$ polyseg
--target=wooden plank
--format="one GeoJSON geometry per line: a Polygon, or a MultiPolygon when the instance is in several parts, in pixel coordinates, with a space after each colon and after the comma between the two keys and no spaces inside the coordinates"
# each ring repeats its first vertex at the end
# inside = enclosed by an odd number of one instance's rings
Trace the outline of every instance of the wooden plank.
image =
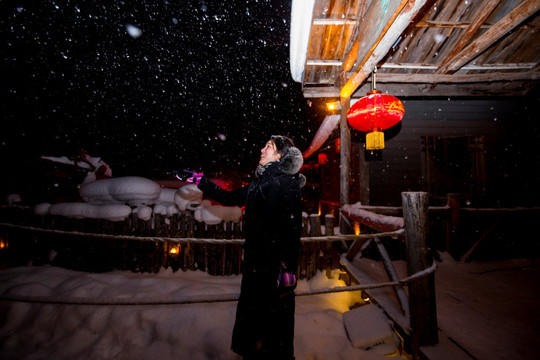
{"type": "Polygon", "coordinates": [[[360,67],[373,52],[377,45],[384,36],[407,3],[407,0],[403,0],[401,1],[394,1],[385,3],[378,1],[371,2],[365,16],[361,21],[359,30],[360,36],[356,62],[360,67]]]}
{"type": "MultiPolygon", "coordinates": [[[[436,28],[428,28],[418,39],[420,40],[412,50],[407,52],[409,56],[407,61],[420,62],[434,62],[439,60],[439,56],[443,53],[447,43],[453,40],[452,34],[456,32],[452,29],[436,28]]],[[[460,18],[464,11],[463,7],[467,8],[469,6],[464,4],[465,2],[458,0],[445,0],[444,6],[434,7],[429,11],[436,15],[437,19],[441,18],[444,19],[457,20],[460,18]]]]}
{"type": "MultiPolygon", "coordinates": [[[[340,114],[340,121],[339,125],[340,129],[340,139],[341,143],[340,156],[340,207],[348,203],[350,198],[350,181],[349,183],[350,174],[351,138],[350,131],[347,121],[347,112],[350,107],[350,98],[341,98],[341,102],[342,108],[340,114]]],[[[340,230],[342,234],[346,234],[350,231],[345,221],[342,221],[340,214],[340,230]]]]}
{"type": "Polygon", "coordinates": [[[484,1],[482,5],[483,9],[474,19],[470,25],[467,28],[461,35],[458,42],[443,61],[436,73],[445,73],[447,69],[446,67],[450,60],[454,58],[465,46],[472,38],[487,18],[500,2],[500,0],[487,0],[489,1],[484,1]]]}
{"type": "Polygon", "coordinates": [[[511,11],[482,35],[453,57],[448,60],[446,66],[440,69],[440,73],[450,73],[459,70],[462,66],[466,64],[483,52],[497,41],[539,10],[540,10],[540,1],[524,1],[511,11]]]}
{"type": "Polygon", "coordinates": [[[536,80],[540,80],[540,72],[527,71],[529,72],[497,72],[477,74],[452,74],[454,75],[441,74],[377,74],[377,82],[382,83],[392,82],[393,83],[418,83],[422,84],[445,83],[471,83],[484,82],[507,81],[536,80]]]}
{"type": "MultiPolygon", "coordinates": [[[[536,86],[539,80],[522,80],[524,81],[498,82],[460,83],[439,84],[435,89],[429,89],[426,84],[409,83],[407,86],[402,83],[385,83],[384,87],[379,87],[383,92],[387,92],[399,97],[423,97],[427,96],[434,97],[447,97],[458,96],[481,97],[491,96],[500,97],[516,96],[517,97],[526,95],[536,86]]],[[[335,88],[304,88],[304,97],[309,98],[339,97],[339,90],[335,88]]],[[[354,97],[362,97],[371,90],[371,84],[363,84],[354,92],[354,97]]]]}
{"type": "MultiPolygon", "coordinates": [[[[374,241],[381,256],[382,262],[386,273],[390,282],[396,282],[400,280],[390,258],[381,240],[375,236],[374,241]]],[[[392,287],[393,290],[399,302],[402,313],[407,317],[409,316],[409,304],[407,296],[403,287],[392,287]]]]}
{"type": "MultiPolygon", "coordinates": [[[[416,27],[428,27],[451,28],[462,28],[464,29],[470,26],[471,22],[442,21],[423,20],[413,25],[416,27]]],[[[535,30],[540,29],[537,25],[533,24],[523,24],[519,26],[520,29],[535,30]]],[[[492,27],[492,24],[483,24],[478,28],[483,29],[488,29],[492,27]]]]}
{"type": "Polygon", "coordinates": [[[349,97],[355,92],[358,87],[367,77],[378,63],[385,57],[392,46],[426,2],[428,0],[420,0],[412,3],[408,3],[404,8],[399,8],[399,14],[383,34],[383,35],[372,48],[361,63],[360,68],[347,82],[342,88],[340,94],[341,97],[349,97]]]}

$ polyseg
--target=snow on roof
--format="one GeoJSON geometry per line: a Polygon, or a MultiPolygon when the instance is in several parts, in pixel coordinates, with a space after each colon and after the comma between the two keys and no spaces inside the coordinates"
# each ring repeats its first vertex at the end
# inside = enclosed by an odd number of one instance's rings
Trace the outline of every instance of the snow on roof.
{"type": "Polygon", "coordinates": [[[290,44],[290,69],[293,80],[297,82],[302,82],[308,47],[310,31],[313,16],[314,0],[292,0],[291,17],[290,44]]]}

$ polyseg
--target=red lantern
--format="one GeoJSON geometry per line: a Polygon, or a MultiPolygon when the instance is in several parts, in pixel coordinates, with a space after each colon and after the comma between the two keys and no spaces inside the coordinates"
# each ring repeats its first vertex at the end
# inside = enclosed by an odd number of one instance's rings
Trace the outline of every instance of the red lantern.
{"type": "Polygon", "coordinates": [[[369,91],[366,96],[358,100],[348,111],[347,116],[350,126],[357,130],[366,132],[366,149],[371,150],[384,149],[384,134],[382,131],[395,125],[403,118],[404,112],[404,107],[402,102],[397,98],[391,95],[383,94],[378,90],[369,91]]]}

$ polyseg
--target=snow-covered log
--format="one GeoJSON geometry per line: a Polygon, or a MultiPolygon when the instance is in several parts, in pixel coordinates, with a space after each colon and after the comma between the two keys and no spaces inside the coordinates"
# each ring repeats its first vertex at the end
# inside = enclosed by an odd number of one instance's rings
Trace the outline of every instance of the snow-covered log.
{"type": "Polygon", "coordinates": [[[307,150],[304,151],[303,156],[305,158],[307,158],[317,151],[326,141],[329,137],[332,132],[337,126],[340,119],[340,115],[330,115],[325,117],[315,136],[307,150]]]}
{"type": "Polygon", "coordinates": [[[346,217],[352,220],[357,221],[374,229],[382,231],[393,231],[401,229],[404,227],[404,221],[402,217],[397,217],[378,214],[371,212],[361,208],[361,204],[358,203],[353,205],[349,204],[344,205],[341,209],[342,214],[346,217]]]}

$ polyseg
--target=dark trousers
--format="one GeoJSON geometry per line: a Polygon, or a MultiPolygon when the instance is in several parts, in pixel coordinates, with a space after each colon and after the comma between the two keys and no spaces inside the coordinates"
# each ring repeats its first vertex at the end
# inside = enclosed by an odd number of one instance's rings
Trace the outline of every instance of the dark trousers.
{"type": "Polygon", "coordinates": [[[267,279],[259,274],[244,274],[241,293],[237,308],[235,325],[233,331],[232,350],[247,360],[294,360],[294,328],[295,296],[294,292],[281,293],[276,290],[276,278],[273,274],[267,279]]]}

